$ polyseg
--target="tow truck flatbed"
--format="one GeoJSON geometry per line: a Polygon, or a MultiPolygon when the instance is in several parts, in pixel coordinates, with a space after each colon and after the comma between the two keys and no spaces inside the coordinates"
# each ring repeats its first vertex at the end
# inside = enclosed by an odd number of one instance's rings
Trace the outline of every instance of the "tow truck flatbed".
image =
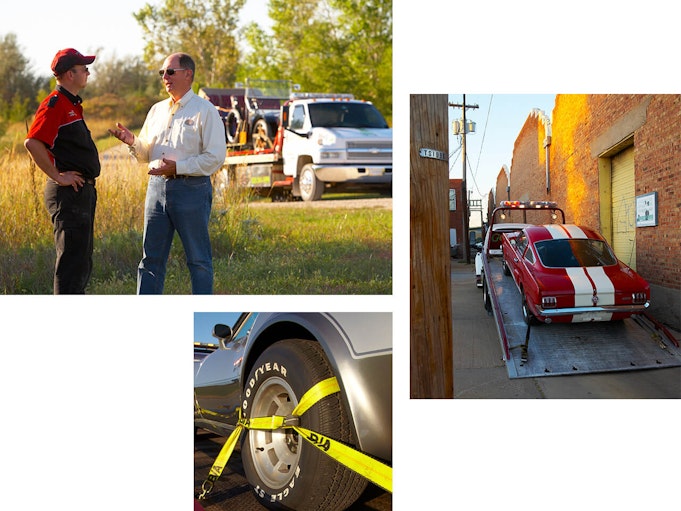
{"type": "Polygon", "coordinates": [[[520,294],[511,276],[504,276],[500,257],[486,257],[483,253],[484,278],[484,289],[489,288],[489,306],[495,319],[504,359],[510,378],[517,378],[634,370],[681,366],[681,352],[678,341],[670,332],[646,315],[636,315],[621,321],[582,323],[557,323],[532,325],[529,329],[522,316],[520,294]]]}

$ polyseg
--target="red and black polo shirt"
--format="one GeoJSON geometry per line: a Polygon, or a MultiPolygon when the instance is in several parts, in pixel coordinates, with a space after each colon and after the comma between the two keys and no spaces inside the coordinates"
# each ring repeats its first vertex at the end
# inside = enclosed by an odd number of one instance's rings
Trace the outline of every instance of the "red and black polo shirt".
{"type": "Polygon", "coordinates": [[[100,163],[97,149],[83,118],[82,99],[58,85],[56,89],[42,102],[37,111],[27,137],[39,140],[45,143],[52,156],[54,164],[60,172],[71,171],[78,171],[86,178],[94,179],[100,175],[100,163]]]}

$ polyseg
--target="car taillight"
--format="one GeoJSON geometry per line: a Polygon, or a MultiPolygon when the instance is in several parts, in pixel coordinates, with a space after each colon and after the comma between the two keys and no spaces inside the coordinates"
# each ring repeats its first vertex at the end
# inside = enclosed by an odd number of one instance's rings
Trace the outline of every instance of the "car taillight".
{"type": "Polygon", "coordinates": [[[644,292],[634,292],[636,293],[632,293],[632,302],[635,304],[644,304],[646,301],[646,293],[644,292]]]}
{"type": "Polygon", "coordinates": [[[549,296],[550,297],[542,297],[542,307],[546,309],[547,308],[556,308],[557,304],[557,299],[558,298],[549,296]]]}

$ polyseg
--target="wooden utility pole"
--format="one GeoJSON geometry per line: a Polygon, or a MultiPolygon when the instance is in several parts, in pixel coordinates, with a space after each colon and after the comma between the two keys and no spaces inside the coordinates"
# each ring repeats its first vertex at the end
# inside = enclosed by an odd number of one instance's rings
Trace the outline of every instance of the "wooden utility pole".
{"type": "Polygon", "coordinates": [[[466,135],[468,128],[466,117],[466,108],[473,108],[477,109],[479,105],[466,105],[466,97],[464,93],[462,104],[450,103],[448,106],[462,108],[462,154],[463,166],[462,189],[463,219],[463,231],[465,258],[467,264],[471,264],[470,253],[469,226],[469,213],[468,196],[466,176],[467,172],[466,165],[467,161],[466,148],[466,135]]]}
{"type": "Polygon", "coordinates": [[[452,398],[454,394],[453,374],[450,255],[449,250],[449,179],[448,108],[446,95],[410,95],[410,170],[411,214],[410,223],[411,247],[410,251],[411,261],[411,342],[410,347],[411,363],[410,394],[411,398],[452,398]]]}

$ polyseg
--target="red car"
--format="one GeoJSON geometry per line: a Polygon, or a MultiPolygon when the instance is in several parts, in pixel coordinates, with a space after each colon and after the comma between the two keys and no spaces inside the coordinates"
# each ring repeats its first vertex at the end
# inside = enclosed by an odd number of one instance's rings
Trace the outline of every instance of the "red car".
{"type": "Polygon", "coordinates": [[[568,224],[528,226],[517,232],[504,234],[502,241],[502,266],[506,275],[512,275],[522,297],[523,317],[528,324],[534,319],[544,323],[559,322],[583,322],[619,320],[644,311],[649,306],[650,290],[648,283],[631,268],[617,259],[610,247],[602,236],[590,228],[568,224]]]}

